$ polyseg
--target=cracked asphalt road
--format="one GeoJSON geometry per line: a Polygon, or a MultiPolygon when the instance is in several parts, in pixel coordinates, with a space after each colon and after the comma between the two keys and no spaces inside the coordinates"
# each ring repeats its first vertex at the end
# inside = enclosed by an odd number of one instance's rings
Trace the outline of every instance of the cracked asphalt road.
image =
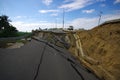
{"type": "Polygon", "coordinates": [[[54,49],[54,48],[45,43],[32,39],[31,42],[28,43],[20,48],[16,49],[0,49],[0,80],[99,80],[99,78],[95,76],[92,72],[90,72],[80,64],[77,63],[71,56],[68,51],[55,46],[56,49],[59,49],[57,50],[54,49]]]}

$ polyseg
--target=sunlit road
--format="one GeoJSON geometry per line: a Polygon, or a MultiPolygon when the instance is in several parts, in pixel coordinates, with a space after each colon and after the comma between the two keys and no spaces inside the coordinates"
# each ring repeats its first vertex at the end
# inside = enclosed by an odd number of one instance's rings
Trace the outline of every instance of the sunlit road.
{"type": "Polygon", "coordinates": [[[78,63],[66,50],[62,49],[52,45],[53,46],[51,46],[46,43],[36,40],[32,39],[31,42],[30,42],[18,49],[0,49],[0,80],[99,80],[94,74],[79,64],[78,63]]]}

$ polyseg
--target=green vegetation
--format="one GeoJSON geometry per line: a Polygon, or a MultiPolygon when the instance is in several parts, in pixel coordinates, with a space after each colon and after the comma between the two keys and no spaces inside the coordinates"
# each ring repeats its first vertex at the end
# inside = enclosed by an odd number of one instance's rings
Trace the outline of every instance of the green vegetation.
{"type": "Polygon", "coordinates": [[[17,36],[29,35],[33,34],[30,32],[17,32],[16,35],[17,36]]]}
{"type": "Polygon", "coordinates": [[[73,26],[69,26],[68,30],[74,30],[74,27],[73,26]]]}
{"type": "Polygon", "coordinates": [[[14,26],[10,24],[11,21],[8,16],[4,15],[3,15],[1,16],[0,17],[0,38],[7,37],[17,37],[22,36],[27,34],[31,34],[32,33],[24,32],[18,32],[18,31],[14,26]]]}
{"type": "Polygon", "coordinates": [[[16,34],[18,31],[14,26],[9,23],[10,21],[11,23],[11,20],[7,18],[9,17],[5,15],[1,15],[3,16],[0,16],[0,37],[12,37],[16,36],[16,34]]]}
{"type": "Polygon", "coordinates": [[[8,43],[17,43],[15,42],[20,43],[25,43],[28,41],[23,39],[25,39],[32,36],[32,33],[28,32],[18,32],[18,31],[14,26],[10,24],[11,20],[7,17],[9,16],[3,15],[1,16],[0,17],[0,38],[4,38],[2,39],[0,39],[0,48],[4,48],[8,46],[8,43]],[[15,37],[16,38],[11,38],[11,37],[15,37]],[[4,39],[5,38],[7,39],[4,39]]]}

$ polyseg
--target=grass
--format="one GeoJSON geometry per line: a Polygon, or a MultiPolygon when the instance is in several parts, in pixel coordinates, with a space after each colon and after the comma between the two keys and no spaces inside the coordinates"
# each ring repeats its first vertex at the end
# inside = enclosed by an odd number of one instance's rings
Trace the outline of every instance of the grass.
{"type": "Polygon", "coordinates": [[[29,32],[17,32],[17,37],[25,35],[29,34],[28,35],[33,33],[29,32]]]}
{"type": "MultiPolygon", "coordinates": [[[[12,34],[5,34],[1,32],[0,33],[0,38],[15,37],[18,37],[26,35],[29,35],[26,37],[31,37],[32,33],[28,32],[19,32],[12,34]]],[[[3,48],[7,46],[7,43],[12,42],[12,43],[16,42],[21,43],[26,43],[28,41],[24,40],[18,39],[20,40],[11,40],[13,41],[10,40],[0,41],[0,47],[4,47],[3,48]]]]}
{"type": "Polygon", "coordinates": [[[33,33],[27,32],[22,32],[10,33],[6,33],[0,32],[0,38],[13,37],[18,37],[31,34],[33,33]]]}
{"type": "Polygon", "coordinates": [[[27,40],[18,40],[15,42],[20,43],[24,43],[24,44],[28,42],[27,40]]]}

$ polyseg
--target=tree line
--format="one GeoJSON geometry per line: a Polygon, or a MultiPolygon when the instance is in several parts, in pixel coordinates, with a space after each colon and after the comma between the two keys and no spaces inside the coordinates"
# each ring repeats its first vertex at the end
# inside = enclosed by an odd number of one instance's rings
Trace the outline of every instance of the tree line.
{"type": "Polygon", "coordinates": [[[10,23],[11,21],[8,16],[4,15],[1,15],[0,18],[0,37],[15,37],[17,34],[18,30],[11,24],[10,23]]]}

